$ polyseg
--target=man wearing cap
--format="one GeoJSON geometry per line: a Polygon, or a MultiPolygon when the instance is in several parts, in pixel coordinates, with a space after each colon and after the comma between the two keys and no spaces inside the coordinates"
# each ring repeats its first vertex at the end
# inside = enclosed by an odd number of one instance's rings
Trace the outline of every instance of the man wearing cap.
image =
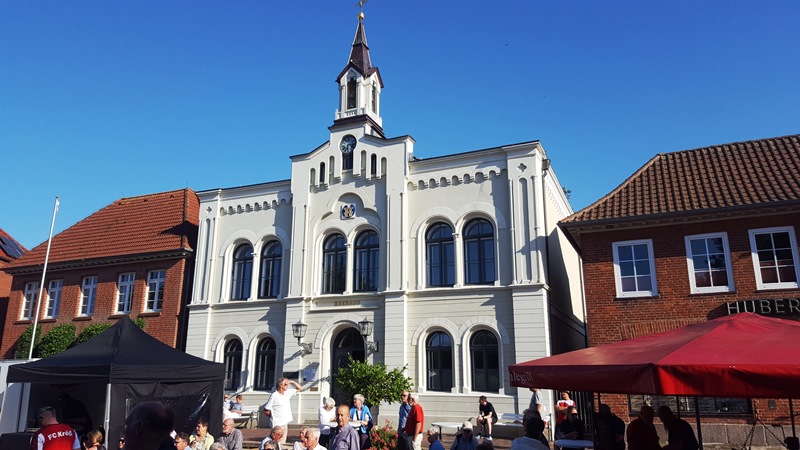
{"type": "Polygon", "coordinates": [[[61,424],[57,421],[54,408],[49,406],[38,409],[36,416],[38,422],[41,428],[31,437],[30,450],[76,450],[80,449],[80,443],[77,434],[74,429],[67,425],[61,424]]]}
{"type": "Polygon", "coordinates": [[[452,445],[450,450],[475,450],[478,445],[478,440],[473,434],[473,427],[471,422],[466,421],[461,428],[452,445]]]}

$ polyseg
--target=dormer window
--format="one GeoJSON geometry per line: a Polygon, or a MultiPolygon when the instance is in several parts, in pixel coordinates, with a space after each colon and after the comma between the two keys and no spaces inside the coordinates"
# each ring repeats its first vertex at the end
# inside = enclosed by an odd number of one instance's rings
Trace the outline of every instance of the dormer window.
{"type": "Polygon", "coordinates": [[[348,78],[347,83],[347,109],[352,109],[356,108],[356,78],[348,78]]]}

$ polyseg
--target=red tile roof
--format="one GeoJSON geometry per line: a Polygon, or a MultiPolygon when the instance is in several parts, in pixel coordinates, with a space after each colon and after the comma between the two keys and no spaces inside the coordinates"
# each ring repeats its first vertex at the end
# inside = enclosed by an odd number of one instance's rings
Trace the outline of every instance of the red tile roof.
{"type": "Polygon", "coordinates": [[[27,249],[1,228],[0,229],[0,261],[7,262],[19,257],[22,253],[27,252],[27,249]]]}
{"type": "MultiPolygon", "coordinates": [[[[196,240],[199,211],[199,200],[194,191],[187,189],[119,199],[53,237],[49,263],[77,261],[186,249],[193,250],[196,240]]],[[[43,264],[47,246],[44,242],[8,265],[9,269],[43,264]]]]}
{"type": "Polygon", "coordinates": [[[623,222],[627,223],[663,217],[703,214],[731,210],[796,205],[800,204],[800,135],[787,136],[720,145],[697,149],[658,154],[614,190],[591,205],[562,220],[561,224],[568,228],[623,222]]]}

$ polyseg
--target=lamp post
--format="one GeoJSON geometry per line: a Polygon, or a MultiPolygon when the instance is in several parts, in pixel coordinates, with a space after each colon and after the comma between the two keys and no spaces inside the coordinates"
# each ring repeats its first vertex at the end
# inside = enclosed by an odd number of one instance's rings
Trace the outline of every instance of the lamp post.
{"type": "Polygon", "coordinates": [[[374,323],[366,318],[364,320],[359,322],[360,335],[364,338],[366,347],[367,353],[374,353],[379,351],[379,343],[376,341],[369,341],[368,338],[372,335],[374,327],[374,323]]]}
{"type": "Polygon", "coordinates": [[[292,324],[292,332],[293,336],[297,339],[298,344],[301,348],[301,356],[305,356],[312,353],[312,343],[303,343],[302,340],[305,337],[308,325],[301,322],[297,322],[299,323],[292,324]]]}

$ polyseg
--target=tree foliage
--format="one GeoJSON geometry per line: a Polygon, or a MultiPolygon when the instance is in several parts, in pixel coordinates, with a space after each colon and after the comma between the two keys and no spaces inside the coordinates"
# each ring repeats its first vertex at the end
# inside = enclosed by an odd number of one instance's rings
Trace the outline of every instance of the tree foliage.
{"type": "Polygon", "coordinates": [[[72,344],[76,337],[76,326],[72,323],[64,323],[54,327],[44,334],[39,342],[35,347],[35,353],[37,357],[44,358],[61,352],[67,349],[72,344]]]}
{"type": "Polygon", "coordinates": [[[111,324],[91,324],[85,327],[79,334],[76,340],[75,339],[75,344],[81,344],[87,341],[111,327],[111,324]]]}
{"type": "MultiPolygon", "coordinates": [[[[31,335],[33,331],[33,324],[31,324],[23,333],[19,339],[15,356],[16,359],[27,359],[29,355],[30,344],[31,340],[31,335]]],[[[34,351],[41,340],[42,329],[41,325],[37,325],[36,330],[36,341],[34,344],[34,351]]]]}
{"type": "Polygon", "coordinates": [[[395,368],[390,371],[384,363],[380,362],[373,364],[355,360],[350,355],[348,364],[344,367],[340,367],[334,378],[335,385],[347,394],[349,399],[356,394],[360,394],[364,396],[366,404],[371,407],[384,401],[391,404],[400,400],[401,395],[404,390],[410,390],[413,386],[411,379],[404,374],[405,368],[395,368]]]}

